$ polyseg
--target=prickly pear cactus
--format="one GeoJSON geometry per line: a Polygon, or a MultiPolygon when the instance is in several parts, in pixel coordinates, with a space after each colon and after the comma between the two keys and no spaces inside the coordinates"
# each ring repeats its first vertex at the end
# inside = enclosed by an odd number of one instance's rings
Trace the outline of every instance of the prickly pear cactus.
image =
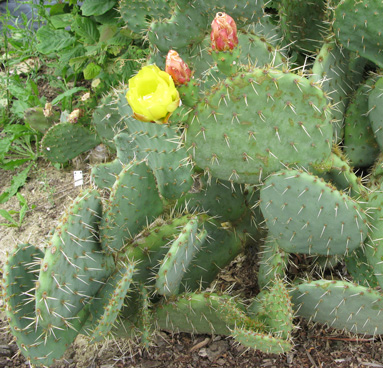
{"type": "Polygon", "coordinates": [[[134,37],[144,36],[150,47],[148,65],[129,81],[107,94],[93,113],[92,127],[96,133],[74,124],[60,123],[48,130],[42,142],[43,150],[53,162],[64,162],[101,141],[117,154],[111,162],[101,162],[92,168],[92,187],[75,200],[56,228],[44,253],[28,245],[21,245],[9,255],[3,278],[4,298],[10,326],[24,355],[35,365],[52,365],[79,333],[88,335],[93,342],[118,335],[149,349],[158,330],[222,334],[247,347],[271,353],[283,353],[292,349],[293,314],[355,333],[381,334],[381,292],[375,287],[382,286],[382,147],[380,14],[382,10],[381,1],[315,1],[309,4],[301,1],[170,1],[119,1],[118,10],[134,37]],[[254,270],[248,294],[232,296],[232,278],[225,278],[225,269],[241,263],[254,270]],[[37,280],[27,278],[29,271],[39,275],[37,280]],[[216,286],[223,284],[228,291],[222,294],[216,286]],[[331,273],[332,281],[322,278],[331,273]],[[64,149],[57,141],[66,142],[64,149]]]}

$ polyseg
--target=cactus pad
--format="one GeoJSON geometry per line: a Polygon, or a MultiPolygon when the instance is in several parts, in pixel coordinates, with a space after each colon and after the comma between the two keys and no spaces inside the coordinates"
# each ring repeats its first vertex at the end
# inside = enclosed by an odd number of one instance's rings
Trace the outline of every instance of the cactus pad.
{"type": "Polygon", "coordinates": [[[89,150],[101,143],[99,137],[88,129],[80,125],[68,123],[60,123],[51,127],[46,133],[41,143],[41,148],[46,158],[52,162],[64,163],[74,158],[80,154],[89,150]]]}
{"type": "Polygon", "coordinates": [[[40,271],[36,292],[36,311],[41,325],[45,327],[54,326],[58,328],[73,321],[78,312],[84,308],[89,300],[95,295],[101,285],[114,269],[114,263],[113,258],[103,254],[97,235],[101,212],[101,202],[98,192],[87,190],[79,195],[68,210],[63,216],[48,245],[40,271]]]}
{"type": "Polygon", "coordinates": [[[149,223],[162,213],[163,207],[156,185],[156,183],[153,173],[144,161],[139,162],[133,161],[123,169],[113,186],[111,195],[101,223],[100,236],[103,248],[112,251],[117,251],[122,249],[128,239],[132,238],[141,231],[149,220],[149,223]]]}
{"type": "Polygon", "coordinates": [[[241,73],[217,85],[196,108],[194,115],[187,127],[186,144],[197,165],[217,178],[241,183],[256,184],[267,175],[288,165],[296,164],[306,166],[320,162],[328,157],[331,151],[332,127],[329,121],[327,101],[319,87],[304,78],[292,73],[287,73],[274,69],[256,69],[247,73],[241,73]]]}
{"type": "Polygon", "coordinates": [[[337,281],[319,280],[300,284],[291,292],[293,304],[298,315],[309,319],[316,322],[325,323],[332,327],[340,329],[345,329],[352,332],[372,335],[383,334],[383,328],[381,320],[383,309],[382,295],[377,291],[368,288],[343,281],[337,281]]]}
{"type": "Polygon", "coordinates": [[[359,55],[373,62],[380,67],[383,67],[383,63],[381,55],[383,50],[383,28],[381,20],[383,13],[383,3],[379,0],[364,0],[360,1],[350,0],[342,0],[335,9],[335,17],[333,26],[334,32],[336,37],[345,48],[359,53],[359,55]]]}
{"type": "Polygon", "coordinates": [[[261,208],[271,235],[277,239],[280,247],[288,252],[329,255],[336,254],[347,254],[362,244],[367,234],[367,217],[358,203],[318,177],[307,173],[294,170],[283,170],[267,178],[261,192],[261,208]]]}

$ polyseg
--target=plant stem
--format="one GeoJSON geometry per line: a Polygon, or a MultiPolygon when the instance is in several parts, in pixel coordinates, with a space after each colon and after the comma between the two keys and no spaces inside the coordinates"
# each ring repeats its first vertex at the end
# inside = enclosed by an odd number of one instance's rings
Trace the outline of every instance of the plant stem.
{"type": "Polygon", "coordinates": [[[9,85],[9,78],[10,76],[8,64],[8,43],[7,26],[9,18],[9,12],[8,7],[9,1],[7,0],[6,3],[7,13],[6,11],[5,21],[5,23],[3,19],[3,27],[4,42],[5,58],[3,66],[4,66],[6,77],[5,81],[6,87],[6,97],[7,101],[5,110],[4,119],[3,121],[9,117],[10,105],[10,101],[11,97],[10,92],[8,87],[9,85]]]}

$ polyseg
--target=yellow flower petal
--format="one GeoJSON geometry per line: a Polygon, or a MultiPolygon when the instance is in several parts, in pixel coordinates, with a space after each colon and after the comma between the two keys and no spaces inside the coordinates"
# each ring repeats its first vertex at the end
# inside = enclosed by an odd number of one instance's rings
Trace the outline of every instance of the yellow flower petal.
{"type": "Polygon", "coordinates": [[[180,99],[179,94],[174,84],[172,77],[167,73],[161,70],[155,65],[149,65],[141,69],[138,74],[129,80],[129,89],[126,95],[126,98],[137,118],[142,121],[148,121],[165,122],[173,111],[178,107],[180,99]]]}

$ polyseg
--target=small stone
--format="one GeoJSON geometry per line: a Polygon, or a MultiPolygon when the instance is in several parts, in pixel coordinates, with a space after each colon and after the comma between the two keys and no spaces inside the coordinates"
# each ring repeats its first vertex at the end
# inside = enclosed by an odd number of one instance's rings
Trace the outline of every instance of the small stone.
{"type": "Polygon", "coordinates": [[[223,340],[221,340],[211,344],[208,348],[203,348],[199,351],[198,355],[205,358],[206,356],[210,361],[214,361],[224,354],[228,349],[228,342],[223,340]]]}
{"type": "Polygon", "coordinates": [[[218,359],[216,363],[221,366],[224,366],[226,364],[226,360],[221,358],[219,359],[218,359]]]}

